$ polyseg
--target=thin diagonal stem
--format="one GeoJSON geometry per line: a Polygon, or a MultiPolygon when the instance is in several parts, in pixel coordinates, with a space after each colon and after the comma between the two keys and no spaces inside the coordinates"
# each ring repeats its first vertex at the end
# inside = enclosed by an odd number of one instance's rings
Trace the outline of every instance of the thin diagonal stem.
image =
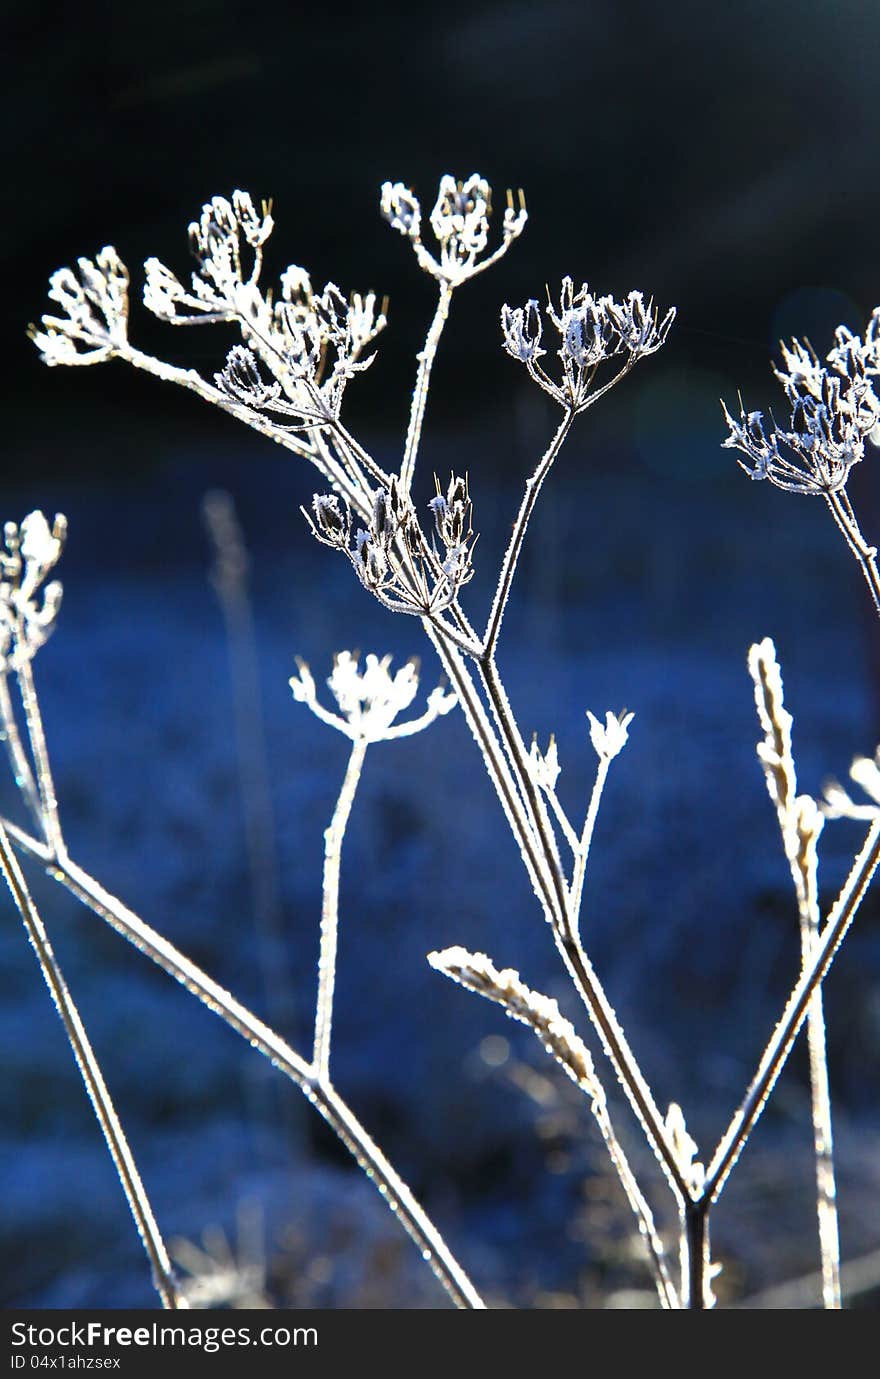
{"type": "MultiPolygon", "coordinates": [[[[506,732],[506,756],[486,715],[464,663],[455,649],[445,644],[430,623],[424,622],[460,702],[493,782],[564,963],[596,1029],[617,1076],[665,1172],[678,1201],[688,1196],[688,1190],[666,1133],[662,1117],[590,961],[567,921],[567,893],[547,812],[534,798],[536,791],[527,764],[525,750],[512,725],[512,715],[493,667],[485,678],[496,724],[506,732]]],[[[479,662],[480,670],[486,671],[485,663],[479,662]]]]}
{"type": "Polygon", "coordinates": [[[432,322],[427,334],[424,346],[418,357],[419,366],[412,401],[400,477],[402,491],[407,494],[411,487],[421,436],[429,389],[431,373],[441,337],[448,318],[453,289],[447,281],[441,280],[437,305],[432,322]]]}
{"type": "Polygon", "coordinates": [[[15,782],[38,829],[42,832],[43,822],[40,797],[20,735],[9,691],[8,675],[4,670],[0,675],[0,734],[8,755],[15,782]]]}
{"type": "Polygon", "coordinates": [[[485,656],[489,658],[493,654],[498,638],[512,583],[530,519],[544,482],[574,421],[575,412],[567,409],[564,416],[533,474],[528,479],[509,545],[505,554],[483,642],[485,656]]]}
{"type": "Polygon", "coordinates": [[[311,1067],[292,1047],[170,943],[66,856],[46,859],[44,848],[32,849],[26,836],[18,830],[14,842],[43,861],[47,871],[91,910],[181,984],[303,1090],[304,1094],[357,1160],[386,1202],[396,1209],[395,1214],[456,1306],[483,1310],[485,1304],[429,1217],[336,1090],[314,1079],[311,1067]]]}
{"type": "Polygon", "coordinates": [[[570,914],[573,928],[578,931],[579,920],[588,858],[600,802],[610,765],[611,758],[602,756],[599,761],[595,780],[582,833],[576,853],[571,889],[570,914]]]}
{"type": "Polygon", "coordinates": [[[165,1308],[184,1309],[189,1306],[179,1290],[172,1266],[143,1184],[97,1060],[38,911],[31,897],[6,831],[0,822],[0,866],[24,925],[29,940],[62,1023],[150,1264],[154,1285],[165,1308]]]}
{"type": "Polygon", "coordinates": [[[343,841],[363,766],[368,743],[364,737],[357,737],[353,743],[348,763],[330,825],[325,832],[325,847],[320,934],[320,949],[312,1066],[316,1077],[323,1082],[328,1082],[338,941],[340,871],[343,841]]]}
{"type": "Polygon", "coordinates": [[[880,860],[880,820],[874,820],[862,848],[829,916],[810,960],[792,991],[783,1013],[766,1046],[745,1096],[720,1141],[707,1171],[701,1201],[711,1202],[717,1199],[729,1174],[763,1109],[809,1011],[811,999],[825,977],[858,909],[880,860]]]}
{"type": "Polygon", "coordinates": [[[829,492],[824,495],[835,522],[841,531],[861,570],[867,584],[876,611],[880,616],[880,573],[876,563],[877,550],[865,541],[848,498],[844,493],[829,492]]]}
{"type": "Polygon", "coordinates": [[[37,788],[39,792],[42,826],[47,843],[55,854],[63,852],[64,848],[54,782],[49,759],[41,713],[34,683],[32,664],[29,659],[24,659],[16,671],[17,679],[35,771],[37,788]]]}
{"type": "Polygon", "coordinates": [[[608,1153],[637,1221],[640,1237],[646,1249],[661,1304],[662,1310],[680,1310],[681,1301],[670,1274],[663,1244],[656,1229],[651,1209],[640,1188],[636,1177],[615,1133],[605,1098],[593,1102],[592,1109],[608,1153]]]}

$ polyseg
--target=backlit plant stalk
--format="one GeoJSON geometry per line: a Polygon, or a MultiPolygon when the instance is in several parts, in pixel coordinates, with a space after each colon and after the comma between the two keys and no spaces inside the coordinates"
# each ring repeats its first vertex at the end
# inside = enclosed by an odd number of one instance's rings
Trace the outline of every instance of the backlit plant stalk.
{"type": "MultiPolygon", "coordinates": [[[[490,188],[476,173],[462,183],[445,176],[429,219],[436,249],[425,246],[420,202],[402,182],[382,186],[381,209],[389,224],[408,240],[420,267],[438,281],[438,304],[419,362],[406,436],[397,472],[386,473],[340,420],[344,391],[374,357],[366,353],[386,321],[373,296],[345,298],[332,282],[319,294],[302,268],[288,268],[274,297],[260,286],[263,244],[273,228],[271,214],[242,192],[207,203],[189,233],[197,266],[188,287],[155,258],[147,262],[146,306],[172,325],[234,322],[242,334],[213,383],[138,352],[127,340],[127,271],[112,248],[53,275],[50,296],[62,314],[44,316],[33,338],[49,364],[91,364],[115,357],[188,388],[315,464],[330,486],[305,514],[316,538],[347,558],[362,586],[388,609],[419,618],[443,666],[487,769],[565,967],[670,1185],[680,1218],[681,1284],[675,1291],[643,1195],[615,1138],[602,1131],[640,1228],[662,1303],[700,1311],[713,1305],[709,1215],[779,1076],[801,1026],[810,1017],[814,1063],[826,1064],[821,1041],[820,987],[880,858],[880,822],[877,817],[823,928],[818,921],[815,857],[818,814],[800,797],[779,816],[798,894],[802,928],[802,971],[729,1127],[705,1167],[677,1104],[662,1115],[580,939],[579,921],[588,855],[609,763],[625,745],[631,714],[590,717],[590,735],[600,763],[583,826],[576,831],[555,794],[558,757],[527,750],[495,659],[501,629],[530,518],[575,419],[664,343],[673,319],[636,291],[619,301],[564,278],[558,299],[501,310],[504,348],[563,412],[554,435],[525,487],[483,634],[476,633],[459,599],[473,572],[474,531],[467,480],[453,474],[444,492],[439,483],[424,527],[411,498],[431,374],[454,291],[500,258],[526,225],[524,203],[509,197],[499,247],[488,253],[490,188]],[[570,870],[563,864],[557,828],[573,856],[570,870]],[[547,326],[556,345],[552,369],[543,336],[547,326]]],[[[880,413],[874,389],[880,316],[876,313],[864,342],[840,331],[830,370],[823,370],[810,350],[794,342],[780,374],[793,407],[790,431],[767,433],[759,413],[729,419],[730,443],[747,455],[749,472],[790,490],[824,495],[880,606],[875,552],[863,539],[844,491],[846,479],[880,413]]],[[[342,796],[327,836],[322,951],[314,1061],[299,1073],[315,1098],[328,1094],[341,840],[364,755],[351,718],[322,709],[305,668],[293,689],[319,717],[348,733],[354,744],[342,796]]],[[[814,1115],[820,1167],[820,1227],[826,1271],[826,1306],[836,1306],[836,1227],[831,1179],[827,1095],[814,1077],[814,1115]]],[[[556,1024],[541,996],[520,985],[508,1012],[545,1031],[556,1024]]],[[[596,1108],[607,1104],[593,1067],[577,1080],[596,1108]]],[[[491,987],[511,986],[484,955],[469,955],[491,987]]],[[[465,960],[451,974],[462,981],[465,960]]],[[[58,865],[48,838],[44,850],[58,865]]]]}

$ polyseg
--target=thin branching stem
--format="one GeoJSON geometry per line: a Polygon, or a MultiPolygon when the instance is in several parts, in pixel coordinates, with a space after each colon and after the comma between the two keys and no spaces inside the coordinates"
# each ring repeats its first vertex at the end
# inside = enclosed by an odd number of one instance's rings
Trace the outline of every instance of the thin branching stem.
{"type": "Polygon", "coordinates": [[[718,1145],[707,1172],[700,1201],[711,1202],[717,1199],[727,1178],[762,1111],[809,1011],[812,996],[824,979],[858,909],[880,860],[880,820],[874,820],[862,848],[827,920],[809,963],[805,965],[785,1007],[783,1014],[765,1048],[745,1096],[718,1145]]]}
{"type": "Polygon", "coordinates": [[[574,410],[566,410],[562,420],[535,470],[526,483],[524,494],[504,558],[483,642],[485,658],[491,657],[497,642],[513,579],[530,519],[538,499],[542,487],[573,423],[575,415],[574,410]]]}
{"type": "Polygon", "coordinates": [[[16,669],[16,674],[35,771],[36,783],[39,795],[41,820],[46,842],[55,854],[63,852],[64,848],[56,794],[39,703],[34,683],[32,663],[29,658],[24,658],[16,669]]]}
{"type": "Polygon", "coordinates": [[[846,493],[833,491],[825,494],[827,503],[836,523],[841,531],[861,570],[867,584],[876,611],[880,616],[880,574],[876,560],[877,550],[866,542],[857,521],[851,504],[846,493]]]}
{"type": "Polygon", "coordinates": [[[441,337],[448,318],[453,289],[448,281],[441,279],[436,310],[423,347],[418,357],[418,371],[412,399],[403,459],[400,472],[400,482],[403,493],[409,493],[412,484],[427,402],[432,369],[441,337]]]}
{"type": "Polygon", "coordinates": [[[316,1077],[323,1082],[330,1081],[329,1068],[338,941],[340,872],[343,841],[361,774],[368,744],[366,738],[358,737],[353,742],[346,770],[331,822],[325,832],[325,847],[320,934],[320,949],[312,1066],[316,1077]]]}
{"type": "Polygon", "coordinates": [[[587,863],[600,803],[610,765],[611,757],[600,756],[597,771],[581,836],[575,854],[575,862],[571,888],[570,912],[572,926],[578,930],[587,863]]]}
{"type": "Polygon", "coordinates": [[[40,797],[29,761],[22,742],[10,694],[7,671],[0,673],[0,736],[6,749],[16,786],[20,792],[37,828],[42,832],[43,820],[40,797]]]}
{"type": "Polygon", "coordinates": [[[670,1273],[664,1248],[655,1226],[653,1214],[614,1130],[605,1098],[593,1102],[592,1110],[610,1158],[619,1178],[628,1202],[636,1218],[640,1237],[646,1249],[662,1310],[680,1310],[681,1300],[670,1273]]]}
{"type": "Polygon", "coordinates": [[[179,1289],[166,1248],[135,1162],[96,1057],[38,911],[30,894],[5,828],[0,822],[0,867],[18,910],[47,987],[60,1017],[151,1267],[153,1282],[165,1309],[185,1309],[188,1305],[179,1289]]]}
{"type": "Polygon", "coordinates": [[[492,657],[487,657],[479,663],[490,704],[518,784],[527,805],[529,818],[535,830],[543,862],[544,902],[557,947],[600,1038],[617,1076],[663,1168],[674,1194],[680,1200],[689,1195],[660,1112],[601,984],[569,918],[568,893],[549,816],[530,772],[526,752],[492,657]]]}
{"type": "Polygon", "coordinates": [[[283,1039],[189,959],[65,855],[46,859],[44,850],[35,851],[28,846],[27,836],[17,829],[14,842],[44,861],[47,871],[85,905],[188,990],[298,1086],[354,1156],[387,1203],[396,1207],[395,1215],[457,1307],[481,1309],[485,1306],[474,1286],[413,1194],[335,1089],[315,1079],[309,1064],[283,1039]]]}

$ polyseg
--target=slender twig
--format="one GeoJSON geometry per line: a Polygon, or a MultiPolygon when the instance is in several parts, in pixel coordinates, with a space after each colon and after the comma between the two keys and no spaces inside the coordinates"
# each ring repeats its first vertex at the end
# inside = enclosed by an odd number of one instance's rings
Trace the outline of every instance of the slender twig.
{"type": "Polygon", "coordinates": [[[409,422],[400,474],[401,489],[407,494],[411,488],[427,402],[431,373],[442,333],[448,318],[453,289],[446,280],[441,280],[436,310],[423,347],[418,356],[419,366],[412,399],[409,422]]]}
{"type": "Polygon", "coordinates": [[[0,737],[6,749],[15,782],[36,825],[42,833],[43,819],[40,797],[20,734],[9,690],[8,675],[5,670],[0,673],[0,737]]]}
{"type": "Polygon", "coordinates": [[[16,669],[17,679],[35,771],[36,783],[39,794],[42,825],[47,844],[55,854],[63,853],[64,848],[56,794],[39,703],[34,683],[32,664],[30,658],[23,658],[16,669]]]}
{"type": "Polygon", "coordinates": [[[792,991],[781,1018],[768,1041],[744,1098],[720,1141],[707,1171],[701,1200],[709,1202],[717,1199],[729,1174],[761,1113],[808,1013],[813,994],[825,977],[858,909],[880,860],[880,820],[874,820],[851,871],[829,915],[813,954],[792,991]]]}
{"type": "Polygon", "coordinates": [[[0,822],[0,867],[20,915],[43,976],[61,1020],[150,1264],[154,1285],[165,1308],[186,1309],[188,1304],[179,1289],[168,1254],[135,1162],[84,1026],[50,942],[40,915],[33,901],[4,827],[0,822]]]}
{"type": "Polygon", "coordinates": [[[338,939],[340,870],[343,840],[368,746],[366,738],[358,738],[353,742],[345,774],[331,822],[325,833],[325,855],[323,877],[319,965],[312,1066],[316,1077],[322,1082],[328,1082],[338,939]]]}
{"type": "Polygon", "coordinates": [[[851,504],[845,492],[827,492],[825,495],[827,503],[836,523],[841,531],[861,570],[867,584],[876,611],[880,615],[880,573],[876,564],[877,549],[866,542],[857,521],[851,504]]]}
{"type": "Polygon", "coordinates": [[[571,887],[570,913],[572,925],[577,931],[578,927],[588,858],[599,807],[611,760],[609,757],[600,756],[597,771],[581,836],[575,854],[575,863],[571,887]]]}
{"type": "Polygon", "coordinates": [[[530,519],[544,482],[573,423],[575,412],[567,409],[554,435],[535,470],[526,483],[524,494],[504,558],[483,642],[485,657],[491,657],[497,642],[514,575],[530,519]]]}
{"type": "MultiPolygon", "coordinates": [[[[756,705],[765,737],[758,750],[771,798],[774,802],[783,846],[789,864],[798,906],[802,968],[807,966],[820,938],[820,915],[818,893],[818,845],[823,819],[811,797],[796,795],[797,777],[792,745],[792,718],[784,707],[782,678],[773,643],[767,639],[749,649],[749,668],[755,685],[756,705]]],[[[832,1121],[822,989],[820,985],[812,994],[807,1022],[819,1237],[826,1309],[839,1311],[841,1304],[839,1276],[840,1255],[833,1148],[832,1121]]]]}

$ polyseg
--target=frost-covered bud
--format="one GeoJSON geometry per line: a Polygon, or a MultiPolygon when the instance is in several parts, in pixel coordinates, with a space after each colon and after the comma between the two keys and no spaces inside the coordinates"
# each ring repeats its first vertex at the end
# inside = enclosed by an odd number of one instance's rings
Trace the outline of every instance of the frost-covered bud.
{"type": "Polygon", "coordinates": [[[367,531],[361,529],[356,533],[352,561],[356,571],[365,588],[372,592],[381,589],[388,573],[388,561],[380,545],[367,531]]]}
{"type": "Polygon", "coordinates": [[[472,506],[469,494],[467,479],[452,474],[445,497],[441,492],[439,482],[435,474],[436,497],[430,501],[429,506],[433,514],[436,531],[443,545],[448,548],[454,548],[468,542],[473,535],[471,522],[472,506]]]}
{"type": "Polygon", "coordinates": [[[754,411],[746,413],[741,402],[739,423],[733,418],[722,400],[722,408],[730,433],[722,443],[722,448],[734,448],[739,450],[752,461],[751,466],[737,461],[752,479],[760,480],[768,476],[770,466],[777,454],[777,445],[775,433],[766,434],[762,412],[754,411]]]}
{"type": "Polygon", "coordinates": [[[129,302],[128,298],[129,273],[113,247],[105,245],[93,260],[81,256],[77,261],[77,272],[65,267],[51,275],[49,298],[60,306],[63,315],[44,314],[41,320],[43,331],[32,325],[28,332],[47,364],[92,364],[109,359],[127,344],[129,302]]]}
{"type": "Polygon", "coordinates": [[[350,538],[351,520],[349,509],[336,495],[314,495],[312,505],[315,533],[328,544],[335,547],[347,547],[350,538]]]}
{"type": "Polygon", "coordinates": [[[488,241],[488,221],[491,193],[487,182],[475,172],[463,183],[446,174],[441,179],[438,197],[431,214],[432,229],[444,252],[453,262],[472,261],[484,250],[488,241]]]}
{"type": "Polygon", "coordinates": [[[529,757],[532,774],[539,787],[548,792],[554,792],[561,770],[555,736],[551,734],[547,750],[543,755],[540,751],[537,741],[537,735],[533,736],[529,757]]]}
{"type": "Polygon", "coordinates": [[[538,359],[546,352],[541,348],[542,326],[537,300],[531,299],[522,307],[513,309],[506,304],[502,307],[501,320],[505,350],[513,357],[521,362],[527,363],[538,359]]]}
{"type": "Polygon", "coordinates": [[[215,382],[220,389],[233,399],[256,409],[279,399],[281,389],[278,383],[262,376],[257,359],[252,350],[246,346],[236,345],[229,352],[224,369],[215,375],[215,382]]]}
{"type": "Polygon", "coordinates": [[[646,304],[640,291],[631,291],[623,303],[616,303],[610,298],[606,299],[608,314],[619,336],[622,347],[637,358],[649,355],[660,349],[665,342],[676,314],[675,308],[670,308],[661,321],[652,299],[646,304]]]}
{"type": "Polygon", "coordinates": [[[419,201],[412,191],[400,182],[393,183],[387,181],[382,185],[380,204],[381,213],[390,225],[404,235],[414,240],[418,239],[420,234],[421,210],[419,201]]]}
{"type": "Polygon", "coordinates": [[[381,542],[389,539],[393,536],[396,525],[391,507],[391,497],[389,491],[384,489],[378,489],[374,495],[371,531],[375,538],[381,542]]]}
{"type": "Polygon", "coordinates": [[[620,753],[628,740],[628,728],[634,717],[634,713],[623,710],[615,716],[611,711],[606,712],[604,725],[588,710],[587,715],[590,725],[590,736],[592,744],[600,759],[610,761],[620,753]]]}
{"type": "Polygon", "coordinates": [[[234,215],[248,244],[253,248],[261,247],[270,236],[274,227],[274,222],[267,206],[264,204],[262,217],[257,213],[250,194],[236,189],[233,194],[232,206],[234,215]]]}

